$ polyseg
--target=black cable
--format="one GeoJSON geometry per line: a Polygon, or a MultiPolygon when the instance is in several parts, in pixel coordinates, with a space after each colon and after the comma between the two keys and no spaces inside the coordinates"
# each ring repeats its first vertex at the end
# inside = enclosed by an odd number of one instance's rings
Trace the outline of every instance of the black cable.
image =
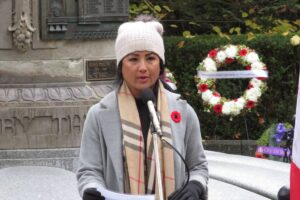
{"type": "MultiPolygon", "coordinates": [[[[183,157],[175,147],[167,141],[166,141],[164,137],[162,137],[164,136],[160,137],[162,141],[169,145],[178,155],[180,157],[184,164],[187,172],[187,179],[185,183],[178,191],[181,191],[184,190],[189,182],[190,176],[190,172],[187,164],[184,158],[183,157]]],[[[177,193],[179,194],[181,192],[177,193]]]]}

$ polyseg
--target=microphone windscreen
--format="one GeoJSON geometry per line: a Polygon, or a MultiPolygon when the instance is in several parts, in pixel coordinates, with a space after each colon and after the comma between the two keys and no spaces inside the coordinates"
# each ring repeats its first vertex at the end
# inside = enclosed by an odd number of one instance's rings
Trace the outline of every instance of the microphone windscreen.
{"type": "Polygon", "coordinates": [[[141,93],[140,92],[139,99],[141,99],[146,105],[149,100],[153,102],[155,102],[155,96],[153,90],[149,88],[144,89],[141,93]]]}

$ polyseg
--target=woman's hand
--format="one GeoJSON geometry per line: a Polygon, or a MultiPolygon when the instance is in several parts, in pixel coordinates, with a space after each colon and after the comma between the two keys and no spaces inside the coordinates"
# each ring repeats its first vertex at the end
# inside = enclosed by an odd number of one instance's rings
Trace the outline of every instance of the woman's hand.
{"type": "Polygon", "coordinates": [[[100,192],[95,189],[97,188],[89,188],[85,190],[83,196],[83,200],[105,200],[105,199],[101,194],[100,192]]]}
{"type": "Polygon", "coordinates": [[[201,200],[201,197],[203,192],[203,188],[201,184],[197,181],[190,181],[187,185],[183,190],[180,189],[172,193],[168,198],[168,200],[201,200]]]}

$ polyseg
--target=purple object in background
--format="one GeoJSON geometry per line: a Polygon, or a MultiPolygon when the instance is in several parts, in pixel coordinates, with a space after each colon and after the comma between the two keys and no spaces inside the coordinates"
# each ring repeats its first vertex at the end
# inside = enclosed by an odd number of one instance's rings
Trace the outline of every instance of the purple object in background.
{"type": "MultiPolygon", "coordinates": [[[[281,157],[285,156],[285,149],[280,147],[276,147],[264,146],[258,146],[256,151],[260,153],[269,155],[278,156],[283,156],[281,157]]],[[[291,155],[290,154],[290,150],[287,150],[287,156],[291,155]]]]}
{"type": "Polygon", "coordinates": [[[280,143],[281,142],[283,137],[287,130],[286,129],[283,123],[278,123],[277,127],[276,128],[276,134],[273,135],[273,138],[275,138],[276,143],[280,143]]]}

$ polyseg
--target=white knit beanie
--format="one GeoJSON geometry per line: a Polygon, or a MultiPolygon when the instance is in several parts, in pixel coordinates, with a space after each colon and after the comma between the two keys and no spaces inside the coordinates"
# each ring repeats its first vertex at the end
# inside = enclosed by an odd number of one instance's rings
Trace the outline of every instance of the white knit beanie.
{"type": "Polygon", "coordinates": [[[156,21],[145,22],[139,21],[134,22],[128,22],[124,23],[119,27],[117,36],[115,44],[115,50],[116,54],[117,66],[123,58],[130,53],[137,51],[150,51],[155,53],[162,59],[163,63],[165,62],[164,51],[164,45],[162,37],[163,32],[163,28],[162,24],[156,21]]]}

